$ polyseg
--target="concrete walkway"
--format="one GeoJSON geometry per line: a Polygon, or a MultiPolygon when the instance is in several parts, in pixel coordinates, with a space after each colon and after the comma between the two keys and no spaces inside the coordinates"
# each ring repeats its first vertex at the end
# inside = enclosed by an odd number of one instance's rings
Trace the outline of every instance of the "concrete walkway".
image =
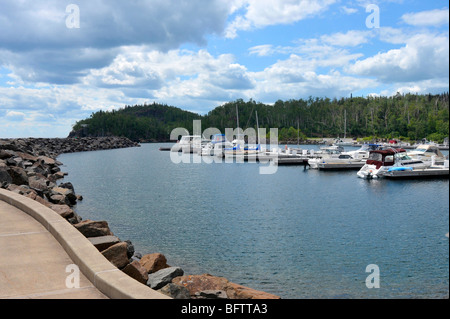
{"type": "Polygon", "coordinates": [[[74,282],[71,278],[73,271],[66,272],[66,267],[74,263],[63,248],[50,232],[40,223],[26,213],[0,200],[0,298],[30,298],[37,299],[41,298],[52,299],[62,298],[67,299],[103,299],[108,298],[102,293],[80,272],[79,288],[68,288],[65,283],[69,275],[69,284],[74,282]]]}
{"type": "Polygon", "coordinates": [[[93,298],[130,299],[172,299],[137,281],[117,268],[100,253],[88,239],[59,214],[34,200],[0,188],[0,298],[45,298],[49,299],[58,298],[72,299],[76,298],[89,299],[93,298]],[[70,288],[75,282],[74,277],[79,272],[79,287],[70,288]],[[80,271],[66,270],[68,266],[75,267],[80,271]]]}

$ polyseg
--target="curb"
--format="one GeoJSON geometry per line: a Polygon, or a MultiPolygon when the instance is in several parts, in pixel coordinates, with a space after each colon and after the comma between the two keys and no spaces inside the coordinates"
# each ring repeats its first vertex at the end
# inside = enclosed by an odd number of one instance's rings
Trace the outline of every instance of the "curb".
{"type": "Polygon", "coordinates": [[[98,290],[111,299],[170,299],[172,298],[158,292],[128,276],[109,262],[91,243],[88,239],[62,217],[51,209],[31,199],[4,189],[0,189],[0,199],[30,215],[45,227],[55,238],[60,244],[80,270],[98,290]]]}

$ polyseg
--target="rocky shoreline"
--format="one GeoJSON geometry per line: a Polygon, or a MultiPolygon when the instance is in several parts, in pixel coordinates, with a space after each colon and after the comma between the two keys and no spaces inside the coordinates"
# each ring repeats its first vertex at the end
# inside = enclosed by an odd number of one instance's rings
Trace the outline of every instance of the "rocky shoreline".
{"type": "Polygon", "coordinates": [[[209,274],[193,275],[186,275],[181,268],[168,265],[166,258],[163,254],[157,252],[144,254],[135,251],[133,244],[128,240],[123,241],[113,234],[107,221],[101,221],[83,220],[73,209],[77,202],[83,199],[81,195],[77,194],[73,185],[69,182],[62,181],[67,174],[59,170],[62,163],[56,160],[57,156],[64,153],[80,152],[132,147],[136,147],[140,145],[126,138],[112,137],[86,138],[42,138],[0,139],[0,187],[33,199],[57,212],[78,230],[115,266],[131,277],[155,290],[176,299],[280,299],[278,296],[233,283],[222,277],[213,276],[209,274]]]}

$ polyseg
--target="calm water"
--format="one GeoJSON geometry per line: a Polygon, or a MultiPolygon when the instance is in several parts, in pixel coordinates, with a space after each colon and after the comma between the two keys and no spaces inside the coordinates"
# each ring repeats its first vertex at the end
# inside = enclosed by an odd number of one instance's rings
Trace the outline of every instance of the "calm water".
{"type": "Polygon", "coordinates": [[[414,181],[364,180],[357,178],[356,171],[340,172],[326,172],[295,167],[279,167],[277,173],[272,175],[259,175],[260,164],[249,163],[175,164],[170,161],[170,152],[160,152],[159,147],[171,144],[144,144],[138,148],[83,153],[65,154],[58,159],[64,163],[63,170],[70,174],[64,179],[73,183],[77,193],[85,197],[76,210],[83,219],[108,220],[113,233],[123,240],[131,240],[140,253],[162,252],[170,265],[182,267],[186,274],[209,274],[225,277],[234,282],[289,298],[449,298],[449,240],[445,235],[449,230],[449,180],[414,181]],[[377,264],[380,270],[380,289],[366,288],[366,267],[370,264],[377,264]]]}

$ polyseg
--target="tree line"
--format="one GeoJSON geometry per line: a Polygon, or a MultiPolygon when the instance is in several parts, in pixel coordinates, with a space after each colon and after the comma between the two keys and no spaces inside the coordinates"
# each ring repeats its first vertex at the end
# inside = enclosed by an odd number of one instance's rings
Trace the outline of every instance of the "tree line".
{"type": "Polygon", "coordinates": [[[240,99],[226,103],[215,108],[205,115],[189,112],[176,107],[156,103],[123,107],[119,110],[94,112],[89,118],[76,122],[70,136],[103,136],[107,135],[124,136],[136,141],[169,141],[170,133],[174,128],[183,127],[192,132],[193,120],[202,120],[202,129],[210,127],[218,128],[221,132],[225,132],[225,128],[236,128],[238,118],[241,129],[256,128],[258,122],[260,128],[266,128],[267,132],[272,128],[278,128],[279,140],[285,141],[310,138],[333,137],[372,138],[397,139],[415,141],[425,138],[441,143],[449,134],[449,93],[437,94],[438,95],[399,94],[389,97],[378,96],[341,98],[337,99],[322,98],[294,99],[285,101],[279,100],[272,104],[266,104],[252,100],[246,101],[240,99]]]}

